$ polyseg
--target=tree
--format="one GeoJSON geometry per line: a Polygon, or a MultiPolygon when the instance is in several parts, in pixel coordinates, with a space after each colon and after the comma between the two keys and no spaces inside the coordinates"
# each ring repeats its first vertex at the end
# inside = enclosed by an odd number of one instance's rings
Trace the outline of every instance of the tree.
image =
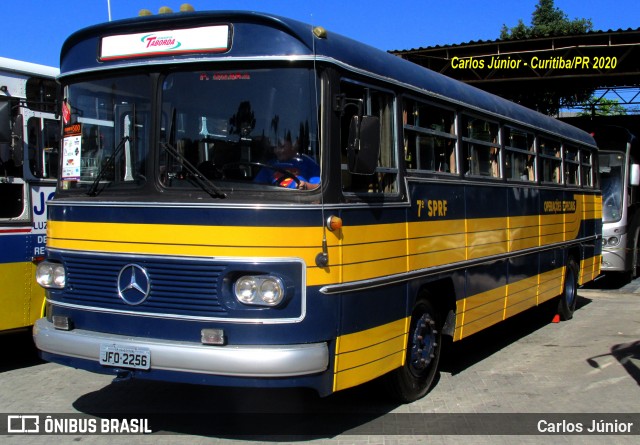
{"type": "Polygon", "coordinates": [[[250,101],[244,101],[239,103],[238,111],[228,120],[231,126],[229,134],[236,134],[242,136],[242,137],[247,136],[252,132],[255,127],[256,123],[255,115],[251,106],[250,101]]]}
{"type": "Polygon", "coordinates": [[[539,0],[532,15],[531,26],[526,26],[521,18],[515,27],[510,28],[503,24],[499,39],[521,39],[556,36],[580,34],[593,30],[593,25],[591,19],[579,19],[569,20],[568,15],[554,5],[554,0],[539,0]]]}
{"type": "MultiPolygon", "coordinates": [[[[569,20],[568,15],[554,5],[554,0],[539,0],[531,17],[531,26],[526,25],[521,18],[517,25],[511,28],[503,25],[500,35],[500,39],[527,39],[582,34],[594,29],[591,20],[586,18],[569,20]]],[[[549,115],[554,115],[563,107],[579,106],[587,101],[593,93],[593,90],[587,91],[580,89],[565,88],[561,91],[555,91],[544,88],[542,89],[532,86],[532,88],[515,92],[509,99],[528,107],[549,115]]]]}
{"type": "Polygon", "coordinates": [[[607,99],[603,97],[597,98],[596,96],[592,96],[589,100],[584,102],[585,109],[577,114],[579,116],[584,116],[588,117],[593,116],[605,116],[626,115],[627,111],[624,106],[621,105],[617,99],[607,99]]]}

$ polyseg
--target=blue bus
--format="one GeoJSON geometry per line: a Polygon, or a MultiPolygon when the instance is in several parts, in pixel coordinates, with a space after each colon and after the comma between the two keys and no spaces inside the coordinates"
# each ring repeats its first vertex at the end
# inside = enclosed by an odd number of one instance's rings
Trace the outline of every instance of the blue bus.
{"type": "Polygon", "coordinates": [[[65,122],[59,181],[48,219],[47,260],[38,267],[38,282],[47,289],[47,315],[34,326],[34,339],[44,359],[81,369],[124,377],[225,386],[313,388],[323,396],[382,377],[396,398],[407,403],[424,396],[435,380],[444,336],[457,341],[544,302],[555,299],[562,319],[573,317],[579,285],[597,277],[601,260],[601,212],[596,143],[586,132],[316,26],[263,13],[215,11],[168,14],[115,21],[79,30],[65,41],[61,55],[62,114],[65,122]]]}

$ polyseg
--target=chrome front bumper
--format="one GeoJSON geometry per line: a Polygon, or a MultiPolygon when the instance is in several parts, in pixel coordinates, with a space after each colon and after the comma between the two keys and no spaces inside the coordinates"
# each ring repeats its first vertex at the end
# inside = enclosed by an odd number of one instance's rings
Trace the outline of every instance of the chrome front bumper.
{"type": "Polygon", "coordinates": [[[190,373],[240,377],[254,377],[267,378],[301,376],[323,372],[328,369],[329,355],[327,343],[284,345],[274,345],[211,346],[193,343],[114,335],[76,329],[69,331],[55,329],[52,323],[43,318],[36,321],[33,330],[33,335],[36,346],[42,351],[53,354],[98,362],[101,344],[115,344],[124,347],[149,349],[151,358],[151,369],[166,370],[190,373]]]}
{"type": "Polygon", "coordinates": [[[604,248],[602,253],[602,257],[601,270],[604,272],[622,272],[626,270],[631,268],[631,266],[626,264],[626,252],[624,247],[620,247],[618,248],[604,248]]]}

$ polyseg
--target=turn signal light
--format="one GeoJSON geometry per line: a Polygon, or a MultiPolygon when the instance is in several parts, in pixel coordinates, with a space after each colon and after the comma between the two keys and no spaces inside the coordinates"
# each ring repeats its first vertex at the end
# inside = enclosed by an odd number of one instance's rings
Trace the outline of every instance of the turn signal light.
{"type": "Polygon", "coordinates": [[[52,322],[54,326],[55,329],[63,330],[67,331],[71,330],[72,326],[72,324],[70,318],[63,316],[53,316],[52,318],[52,322]]]}
{"type": "Polygon", "coordinates": [[[332,215],[327,218],[327,220],[326,224],[328,229],[333,232],[334,231],[341,229],[343,225],[342,219],[339,217],[332,215]]]}
{"type": "Polygon", "coordinates": [[[224,345],[225,341],[224,332],[222,329],[201,329],[201,343],[207,345],[224,345]]]}

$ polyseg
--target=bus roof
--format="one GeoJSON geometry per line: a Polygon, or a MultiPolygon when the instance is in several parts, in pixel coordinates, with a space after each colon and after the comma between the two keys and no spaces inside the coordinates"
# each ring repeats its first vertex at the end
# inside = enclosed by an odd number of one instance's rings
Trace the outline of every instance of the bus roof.
{"type": "Polygon", "coordinates": [[[59,75],[60,70],[57,68],[39,64],[13,59],[2,57],[0,57],[0,72],[9,72],[27,75],[38,75],[40,76],[54,78],[59,75]]]}
{"type": "MultiPolygon", "coordinates": [[[[365,73],[422,93],[501,118],[532,128],[536,128],[586,144],[595,146],[595,141],[590,134],[565,123],[425,68],[396,56],[335,33],[328,32],[325,38],[315,38],[312,25],[281,17],[257,12],[235,11],[208,11],[202,12],[179,13],[140,17],[110,22],[83,29],[71,35],[64,43],[61,54],[61,76],[88,70],[150,64],[149,58],[101,61],[96,57],[102,36],[171,30],[226,23],[231,24],[233,31],[232,43],[228,51],[217,54],[206,54],[205,58],[228,60],[235,58],[249,60],[265,57],[275,59],[314,58],[330,61],[353,71],[365,73]]],[[[202,55],[186,54],[153,56],[153,60],[159,64],[205,60],[202,55]]]]}

